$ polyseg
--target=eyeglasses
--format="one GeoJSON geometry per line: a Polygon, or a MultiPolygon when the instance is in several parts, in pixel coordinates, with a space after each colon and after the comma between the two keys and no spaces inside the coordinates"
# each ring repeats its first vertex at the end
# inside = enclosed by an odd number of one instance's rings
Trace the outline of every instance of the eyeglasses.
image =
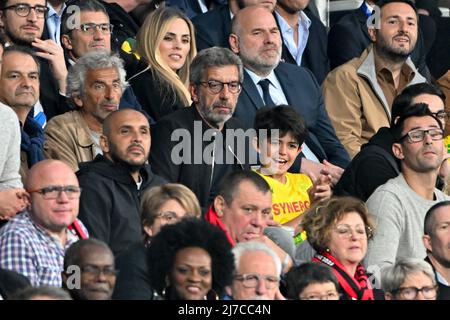
{"type": "Polygon", "coordinates": [[[98,24],[92,23],[87,23],[85,24],[81,24],[79,28],[82,32],[90,35],[94,35],[96,30],[100,30],[102,34],[107,35],[107,34],[111,34],[113,30],[114,25],[107,23],[98,24]]]}
{"type": "Polygon", "coordinates": [[[419,289],[419,288],[414,287],[400,288],[396,290],[392,291],[392,293],[400,295],[402,297],[407,300],[414,300],[417,296],[419,292],[422,292],[423,297],[426,299],[433,299],[436,297],[437,293],[437,286],[426,286],[419,289]]]}
{"type": "Polygon", "coordinates": [[[280,278],[276,276],[267,275],[251,274],[240,274],[242,275],[237,275],[236,274],[235,279],[242,282],[243,286],[246,288],[253,288],[257,287],[260,281],[264,280],[266,288],[268,289],[272,289],[278,287],[279,285],[280,278]]]}
{"type": "Polygon", "coordinates": [[[448,113],[446,111],[442,110],[439,111],[434,113],[432,112],[433,115],[438,119],[442,121],[444,121],[448,119],[449,117],[448,113]]]}
{"type": "Polygon", "coordinates": [[[201,85],[205,86],[214,94],[218,94],[223,90],[225,83],[228,87],[229,92],[230,90],[230,93],[235,94],[240,93],[241,89],[242,89],[241,84],[241,83],[237,81],[227,82],[222,82],[215,80],[210,80],[208,81],[200,82],[201,85]]]}
{"type": "Polygon", "coordinates": [[[46,201],[47,200],[51,200],[56,199],[60,196],[63,191],[69,199],[74,199],[79,198],[81,192],[81,188],[76,186],[72,186],[70,185],[68,186],[50,186],[39,189],[33,190],[27,190],[28,193],[40,193],[46,201]]]}
{"type": "Polygon", "coordinates": [[[303,300],[339,300],[340,296],[341,295],[337,292],[335,291],[333,292],[329,292],[323,295],[313,294],[302,296],[300,296],[300,299],[303,300]]]}
{"type": "Polygon", "coordinates": [[[442,129],[438,128],[433,128],[428,130],[418,129],[412,130],[407,133],[398,140],[401,141],[407,137],[408,137],[408,140],[412,143],[420,142],[424,140],[426,134],[430,135],[433,141],[442,140],[444,135],[444,131],[442,129]]]}
{"type": "Polygon", "coordinates": [[[116,270],[112,267],[108,267],[100,268],[96,266],[90,265],[89,265],[82,267],[81,270],[83,273],[87,273],[97,277],[102,273],[106,276],[109,277],[117,276],[118,272],[117,270],[116,270]]]}
{"type": "Polygon", "coordinates": [[[5,7],[1,10],[6,10],[13,9],[18,16],[23,17],[27,17],[30,13],[31,9],[34,9],[37,18],[45,18],[49,9],[45,6],[39,5],[34,6],[30,6],[29,4],[24,3],[21,3],[13,5],[6,7],[5,7]]]}
{"type": "MultiPolygon", "coordinates": [[[[354,233],[356,238],[360,238],[365,239],[370,231],[363,227],[360,227],[356,228],[353,232],[353,229],[347,226],[337,226],[335,229],[339,237],[344,239],[348,239],[352,238],[354,233]]],[[[366,228],[369,229],[371,228],[366,228]]]]}
{"type": "Polygon", "coordinates": [[[178,221],[179,219],[178,215],[174,212],[172,211],[168,211],[166,212],[162,212],[158,213],[155,215],[155,219],[160,219],[166,222],[167,223],[173,223],[178,221]]]}

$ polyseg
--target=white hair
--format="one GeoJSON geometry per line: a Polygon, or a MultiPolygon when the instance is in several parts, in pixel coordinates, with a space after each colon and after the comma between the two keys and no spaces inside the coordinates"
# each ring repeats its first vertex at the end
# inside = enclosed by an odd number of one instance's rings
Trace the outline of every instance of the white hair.
{"type": "Polygon", "coordinates": [[[280,259],[276,253],[272,249],[266,245],[260,242],[254,241],[249,241],[247,242],[239,242],[232,250],[233,255],[234,253],[236,271],[238,269],[240,262],[241,258],[245,253],[250,252],[263,252],[270,256],[273,260],[275,264],[278,276],[280,275],[282,270],[282,265],[280,259]]]}

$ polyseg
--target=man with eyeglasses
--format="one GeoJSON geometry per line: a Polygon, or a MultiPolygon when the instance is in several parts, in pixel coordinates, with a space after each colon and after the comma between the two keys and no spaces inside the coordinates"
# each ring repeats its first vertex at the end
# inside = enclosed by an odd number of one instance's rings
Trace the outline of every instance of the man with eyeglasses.
{"type": "Polygon", "coordinates": [[[115,287],[116,277],[118,272],[115,267],[114,255],[106,243],[96,239],[85,239],[75,243],[68,249],[64,258],[64,269],[62,274],[63,286],[70,294],[74,300],[110,300],[115,287]],[[79,280],[73,277],[79,275],[79,280]]]}
{"type": "Polygon", "coordinates": [[[31,48],[39,58],[40,64],[40,90],[39,101],[34,105],[33,116],[43,128],[47,120],[54,116],[68,111],[70,108],[65,96],[67,69],[65,65],[63,51],[60,45],[50,39],[42,40],[42,35],[46,17],[48,13],[48,8],[45,0],[0,0],[0,19],[4,27],[4,34],[9,45],[22,45],[31,48]]]}
{"type": "Polygon", "coordinates": [[[253,241],[239,243],[232,249],[235,259],[235,264],[236,268],[232,284],[227,290],[228,295],[235,300],[282,300],[286,299],[282,295],[279,290],[281,270],[281,262],[278,256],[265,244],[253,241]]]}
{"type": "Polygon", "coordinates": [[[367,201],[368,210],[376,217],[377,231],[369,244],[366,265],[369,269],[377,266],[381,268],[392,264],[400,258],[407,257],[423,259],[427,256],[422,241],[425,215],[429,208],[437,202],[450,199],[449,197],[435,187],[439,169],[442,162],[444,149],[443,144],[444,131],[442,122],[431,113],[427,104],[419,103],[412,107],[398,119],[393,128],[393,133],[396,141],[392,146],[393,155],[400,161],[401,171],[398,177],[389,180],[384,184],[377,188],[367,201]]]}
{"type": "MultiPolygon", "coordinates": [[[[71,0],[67,8],[63,13],[61,19],[61,43],[64,50],[66,65],[68,69],[87,53],[92,51],[101,50],[111,53],[111,35],[114,27],[111,23],[107,12],[103,4],[96,0],[84,1],[86,0],[71,0]],[[79,25],[74,24],[79,21],[79,25]]],[[[138,110],[143,110],[135,95],[131,86],[126,86],[123,91],[120,99],[119,108],[130,108],[138,110]]]]}
{"type": "Polygon", "coordinates": [[[65,251],[74,243],[80,239],[87,238],[87,231],[83,224],[77,219],[81,191],[77,178],[69,166],[60,161],[54,160],[44,160],[31,167],[26,183],[26,189],[30,196],[30,205],[27,211],[19,214],[7,223],[0,231],[0,267],[15,271],[27,277],[33,286],[52,286],[61,287],[62,280],[61,276],[65,251]]]}
{"type": "Polygon", "coordinates": [[[155,173],[159,174],[171,182],[177,182],[185,185],[193,191],[204,210],[212,202],[217,192],[218,186],[223,177],[230,172],[247,168],[249,147],[239,148],[243,152],[238,152],[236,130],[242,128],[241,123],[232,116],[235,110],[238,97],[241,91],[242,73],[242,61],[228,49],[215,47],[204,50],[197,55],[190,66],[190,83],[189,88],[193,102],[191,107],[181,109],[163,118],[154,126],[153,133],[158,138],[153,141],[151,156],[151,163],[155,173]]]}

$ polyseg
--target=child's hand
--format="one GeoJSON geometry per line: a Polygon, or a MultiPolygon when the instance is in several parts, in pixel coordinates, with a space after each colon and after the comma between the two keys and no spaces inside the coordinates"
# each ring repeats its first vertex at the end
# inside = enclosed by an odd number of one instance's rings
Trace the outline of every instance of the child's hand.
{"type": "Polygon", "coordinates": [[[331,183],[332,185],[332,179],[331,175],[327,174],[321,174],[317,179],[311,172],[309,175],[313,183],[313,186],[307,190],[309,196],[312,203],[328,199],[332,196],[331,183]]]}

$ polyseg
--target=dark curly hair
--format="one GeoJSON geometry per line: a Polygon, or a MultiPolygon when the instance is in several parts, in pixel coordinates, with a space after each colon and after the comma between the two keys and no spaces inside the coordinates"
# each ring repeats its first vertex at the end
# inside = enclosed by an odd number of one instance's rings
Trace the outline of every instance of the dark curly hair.
{"type": "Polygon", "coordinates": [[[154,290],[161,296],[167,285],[166,278],[170,276],[177,252],[188,247],[197,247],[202,249],[209,253],[212,261],[212,288],[221,298],[225,292],[225,287],[232,283],[234,268],[234,257],[231,251],[231,246],[222,230],[217,227],[212,225],[205,221],[194,218],[186,218],[175,224],[164,226],[158,234],[156,235],[148,249],[148,255],[150,270],[151,283],[154,290]]]}

